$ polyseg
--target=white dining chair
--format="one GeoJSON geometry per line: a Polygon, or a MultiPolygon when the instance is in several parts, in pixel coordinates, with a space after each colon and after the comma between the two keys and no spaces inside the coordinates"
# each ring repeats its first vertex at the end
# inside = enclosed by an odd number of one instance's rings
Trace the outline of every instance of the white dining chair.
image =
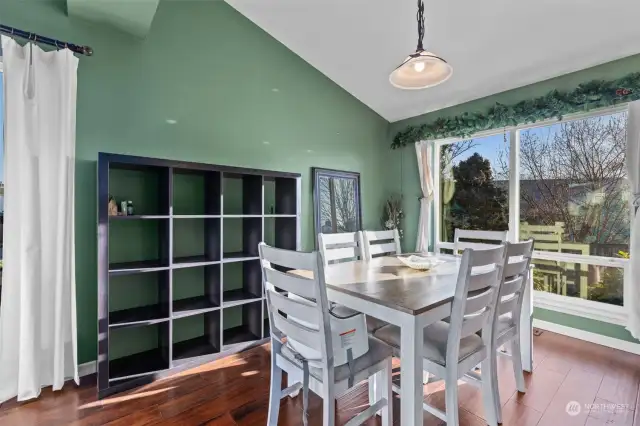
{"type": "MultiPolygon", "coordinates": [[[[493,248],[482,250],[467,249],[463,252],[451,311],[450,322],[439,321],[424,328],[423,359],[423,369],[434,375],[435,380],[445,380],[445,412],[424,403],[425,410],[452,426],[459,426],[458,405],[458,380],[480,363],[485,374],[477,377],[481,385],[485,412],[485,419],[489,425],[496,426],[499,416],[495,399],[497,395],[496,355],[493,333],[495,323],[494,317],[506,256],[506,245],[501,245],[493,248]]],[[[375,332],[376,337],[395,348],[395,356],[399,356],[401,336],[399,327],[388,325],[375,332]]]]}
{"type": "Polygon", "coordinates": [[[383,426],[392,426],[391,360],[393,351],[385,344],[368,336],[369,349],[364,355],[352,359],[348,350],[340,356],[349,358],[348,364],[334,366],[335,353],[345,349],[333,347],[326,288],[324,278],[324,264],[318,252],[304,253],[274,248],[262,243],[258,246],[266,295],[271,334],[271,379],[268,415],[268,426],[277,426],[281,398],[302,390],[303,396],[303,424],[307,425],[307,406],[309,389],[323,398],[323,426],[335,425],[335,400],[356,384],[375,375],[382,376],[384,385],[379,393],[380,398],[370,402],[370,407],[364,410],[349,421],[348,425],[360,425],[380,410],[383,426]],[[301,378],[301,382],[294,383],[283,390],[281,386],[283,372],[301,378]],[[280,271],[282,268],[312,271],[314,279],[310,279],[280,271]],[[288,292],[288,297],[281,293],[288,292]]]}
{"type": "MultiPolygon", "coordinates": [[[[531,239],[524,242],[507,244],[507,263],[505,264],[503,276],[505,277],[501,285],[496,312],[495,339],[496,350],[508,344],[510,349],[508,353],[498,350],[497,355],[511,357],[517,390],[522,393],[526,393],[526,388],[522,364],[522,355],[520,341],[520,320],[524,298],[524,292],[529,280],[529,271],[533,253],[534,241],[531,239]]],[[[496,401],[498,405],[498,421],[501,421],[499,388],[496,388],[496,401]]]]}
{"type": "MultiPolygon", "coordinates": [[[[318,245],[325,266],[330,264],[361,260],[365,259],[362,231],[350,233],[338,233],[332,234],[318,233],[318,245]]],[[[359,313],[349,308],[339,305],[330,302],[330,310],[336,315],[346,317],[359,313]]],[[[388,322],[366,315],[367,332],[372,333],[383,326],[388,322]]]]}
{"type": "Polygon", "coordinates": [[[507,240],[508,231],[496,231],[474,230],[455,229],[454,236],[454,255],[468,248],[479,250],[490,248],[501,244],[507,240]]]}
{"type": "Polygon", "coordinates": [[[390,255],[401,254],[401,248],[399,234],[397,229],[392,230],[376,231],[362,231],[365,256],[366,261],[370,261],[372,258],[390,255]]]}
{"type": "Polygon", "coordinates": [[[335,263],[360,260],[364,260],[364,246],[362,232],[358,232],[340,233],[318,233],[318,246],[324,262],[325,266],[335,263]]]}

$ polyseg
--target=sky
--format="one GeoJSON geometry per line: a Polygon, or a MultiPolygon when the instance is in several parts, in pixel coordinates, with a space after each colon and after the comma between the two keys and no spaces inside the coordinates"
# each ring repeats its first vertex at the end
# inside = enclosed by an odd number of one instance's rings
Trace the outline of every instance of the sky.
{"type": "MultiPolygon", "coordinates": [[[[476,153],[489,160],[494,170],[498,168],[499,162],[500,152],[503,152],[504,160],[508,163],[509,134],[506,135],[506,145],[505,145],[503,132],[498,134],[482,138],[475,138],[473,142],[477,145],[457,158],[455,162],[456,164],[476,153]]],[[[529,129],[528,131],[539,136],[540,138],[545,139],[553,134],[560,129],[561,123],[529,129]]],[[[620,113],[610,115],[612,116],[622,114],[620,113]]]]}

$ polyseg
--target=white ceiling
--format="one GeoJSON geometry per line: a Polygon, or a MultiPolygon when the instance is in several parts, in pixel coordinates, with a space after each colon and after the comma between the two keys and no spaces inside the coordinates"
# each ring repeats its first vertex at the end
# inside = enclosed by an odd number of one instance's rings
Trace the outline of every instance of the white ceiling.
{"type": "Polygon", "coordinates": [[[452,78],[440,86],[420,91],[405,91],[394,88],[388,83],[388,75],[416,46],[416,0],[225,0],[232,6],[384,118],[392,122],[461,103],[596,65],[640,52],[640,0],[425,0],[425,13],[427,20],[426,48],[446,59],[455,68],[452,78]]]}

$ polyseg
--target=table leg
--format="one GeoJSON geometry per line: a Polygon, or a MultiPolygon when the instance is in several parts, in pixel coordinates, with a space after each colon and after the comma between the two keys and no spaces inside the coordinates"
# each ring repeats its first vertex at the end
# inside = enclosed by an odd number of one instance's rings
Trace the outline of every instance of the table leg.
{"type": "Polygon", "coordinates": [[[520,322],[520,345],[522,356],[522,364],[524,371],[533,372],[533,268],[529,272],[529,278],[524,291],[524,297],[520,322]]]}
{"type": "Polygon", "coordinates": [[[415,426],[423,424],[423,363],[422,359],[423,331],[421,327],[418,328],[417,319],[415,317],[408,319],[401,327],[401,423],[404,426],[415,426]]]}

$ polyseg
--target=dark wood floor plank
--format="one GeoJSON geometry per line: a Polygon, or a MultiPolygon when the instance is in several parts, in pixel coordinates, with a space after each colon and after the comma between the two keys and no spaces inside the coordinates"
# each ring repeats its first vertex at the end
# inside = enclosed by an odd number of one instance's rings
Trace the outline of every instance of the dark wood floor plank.
{"type": "Polygon", "coordinates": [[[227,413],[223,415],[209,421],[205,423],[203,423],[203,426],[237,426],[237,425],[231,416],[227,413]]]}
{"type": "Polygon", "coordinates": [[[577,368],[570,371],[554,396],[552,401],[540,421],[541,425],[557,423],[559,419],[563,419],[562,426],[583,426],[587,419],[589,412],[587,406],[593,404],[603,378],[602,374],[588,372],[577,368]],[[580,407],[578,415],[569,415],[567,412],[567,406],[571,403],[577,403],[580,407]]]}
{"type": "MultiPolygon", "coordinates": [[[[94,376],[78,387],[68,385],[59,393],[44,388],[40,399],[21,403],[10,401],[0,406],[0,426],[103,426],[163,426],[167,425],[252,426],[266,424],[270,375],[270,347],[266,345],[185,371],[146,386],[101,400],[96,399],[94,376]]],[[[631,426],[635,415],[635,426],[640,426],[638,405],[640,382],[640,357],[547,332],[534,338],[534,373],[526,376],[528,391],[523,395],[516,393],[510,359],[500,358],[498,367],[504,426],[570,426],[577,424],[592,426],[631,426]],[[582,404],[629,403],[632,410],[621,411],[587,410],[574,417],[566,415],[567,400],[576,400],[582,404]]],[[[460,383],[460,426],[485,426],[481,394],[475,387],[460,383]]],[[[337,401],[337,424],[342,425],[368,406],[368,387],[364,381],[337,401]]],[[[302,423],[302,397],[283,399],[280,404],[279,425],[297,426],[302,423]]],[[[425,384],[425,401],[444,410],[444,387],[442,382],[425,384]]],[[[322,400],[312,392],[309,404],[309,426],[322,425],[322,400]]],[[[400,426],[400,399],[396,394],[393,400],[395,425],[400,426]]],[[[424,426],[441,426],[440,420],[425,412],[424,426]]],[[[380,425],[380,418],[367,421],[366,426],[380,425]]],[[[398,367],[399,361],[394,359],[394,366],[398,367]]]]}
{"type": "Polygon", "coordinates": [[[525,394],[515,393],[512,398],[517,402],[532,408],[540,412],[544,412],[547,408],[564,380],[565,374],[560,373],[551,370],[547,370],[541,366],[535,369],[533,374],[525,376],[527,391],[525,394]]]}

